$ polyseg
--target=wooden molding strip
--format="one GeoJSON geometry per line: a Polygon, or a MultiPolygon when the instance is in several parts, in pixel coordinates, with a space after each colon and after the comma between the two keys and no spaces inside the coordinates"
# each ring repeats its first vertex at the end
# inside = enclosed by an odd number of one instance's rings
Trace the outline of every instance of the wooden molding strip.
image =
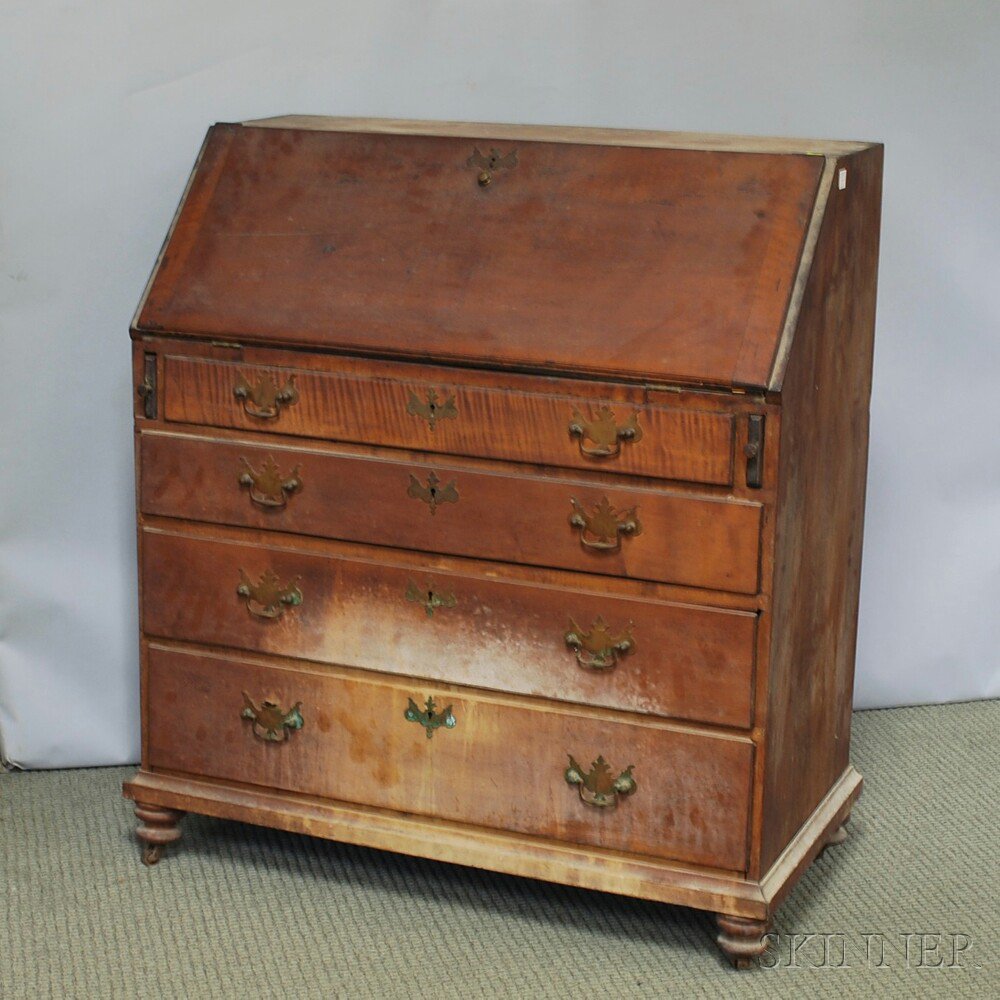
{"type": "Polygon", "coordinates": [[[760,882],[761,889],[771,913],[790,891],[803,872],[826,845],[830,836],[844,821],[861,792],[864,779],[850,764],[841,777],[820,803],[760,882]]]}
{"type": "Polygon", "coordinates": [[[772,365],[768,386],[769,391],[780,392],[789,355],[797,326],[805,290],[810,275],[829,196],[832,189],[838,159],[834,156],[828,156],[824,166],[803,247],[782,330],[772,365]]]}
{"type": "Polygon", "coordinates": [[[179,775],[141,771],[122,790],[129,799],[225,819],[241,821],[439,861],[761,920],[767,919],[841,823],[861,791],[862,779],[852,766],[847,769],[760,883],[730,873],[595,849],[506,832],[289,793],[282,793],[179,775]]]}
{"type": "Polygon", "coordinates": [[[123,787],[126,798],[224,819],[236,820],[439,861],[652,900],[758,919],[767,907],[758,885],[734,873],[699,869],[656,859],[619,855],[614,852],[455,823],[289,793],[277,793],[177,775],[141,771],[123,787]]]}
{"type": "Polygon", "coordinates": [[[137,328],[139,317],[145,305],[168,244],[171,239],[186,202],[208,144],[211,131],[206,134],[189,174],[179,202],[176,208],[170,224],[146,283],[133,316],[130,326],[133,330],[137,328]]]}
{"type": "Polygon", "coordinates": [[[841,155],[860,151],[872,144],[867,142],[768,137],[740,136],[722,134],[563,126],[414,120],[302,115],[284,115],[240,122],[243,126],[324,131],[380,133],[530,141],[756,153],[822,155],[841,155]]]}

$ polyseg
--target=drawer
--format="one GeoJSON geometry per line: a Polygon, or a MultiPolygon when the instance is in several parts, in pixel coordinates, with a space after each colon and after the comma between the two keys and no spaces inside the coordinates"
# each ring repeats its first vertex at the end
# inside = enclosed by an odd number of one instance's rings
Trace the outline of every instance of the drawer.
{"type": "Polygon", "coordinates": [[[141,437],[140,505],[143,513],[242,526],[259,527],[387,546],[621,576],[748,594],[757,592],[761,507],[758,503],[639,488],[612,488],[600,483],[538,475],[502,474],[451,462],[409,461],[269,446],[248,441],[206,439],[187,435],[144,432],[141,437]]]}
{"type": "Polygon", "coordinates": [[[433,452],[579,468],[597,468],[631,474],[718,485],[732,484],[734,417],[727,413],[612,400],[595,387],[589,394],[522,392],[463,383],[460,373],[441,370],[448,379],[435,383],[281,367],[266,367],[170,356],[165,359],[165,419],[172,421],[406,448],[433,452]]]}
{"type": "Polygon", "coordinates": [[[425,682],[375,678],[343,671],[296,669],[151,645],[147,653],[148,767],[233,781],[626,852],[664,857],[729,870],[745,869],[753,750],[750,739],[689,729],[651,720],[618,720],[598,711],[579,715],[562,707],[425,682]],[[591,767],[600,757],[608,764],[607,779],[591,767]],[[566,779],[571,757],[579,766],[572,784],[566,779]]]}
{"type": "Polygon", "coordinates": [[[147,635],[285,655],[327,663],[417,676],[478,687],[738,727],[750,726],[756,614],[620,596],[499,577],[486,566],[467,573],[422,569],[416,559],[392,561],[389,554],[371,558],[207,538],[146,528],[142,537],[143,629],[147,635]],[[269,605],[282,592],[299,603],[269,605]],[[273,594],[265,593],[268,578],[275,580],[273,594]]]}

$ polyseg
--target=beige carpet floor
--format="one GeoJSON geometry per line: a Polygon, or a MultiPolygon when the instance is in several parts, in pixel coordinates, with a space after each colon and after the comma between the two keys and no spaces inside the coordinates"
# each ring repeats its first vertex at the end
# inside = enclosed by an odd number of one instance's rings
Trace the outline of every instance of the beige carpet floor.
{"type": "Polygon", "coordinates": [[[154,870],[140,865],[129,805],[118,794],[126,768],[5,774],[0,779],[0,996],[4,1000],[51,998],[380,998],[865,997],[1000,997],[998,828],[1000,784],[1000,702],[857,713],[853,759],[866,778],[866,789],[852,819],[850,839],[818,860],[778,914],[776,947],[765,966],[737,974],[717,955],[706,914],[397,856],[228,822],[189,816],[181,844],[154,870]]]}

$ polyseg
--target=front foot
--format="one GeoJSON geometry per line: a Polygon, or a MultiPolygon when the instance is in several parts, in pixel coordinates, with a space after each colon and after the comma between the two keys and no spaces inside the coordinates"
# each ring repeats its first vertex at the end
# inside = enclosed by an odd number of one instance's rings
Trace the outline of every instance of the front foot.
{"type": "Polygon", "coordinates": [[[717,913],[716,920],[719,930],[716,940],[719,947],[737,969],[746,969],[751,967],[766,950],[767,944],[765,937],[770,925],[770,921],[756,920],[717,913]]]}
{"type": "Polygon", "coordinates": [[[185,813],[165,807],[136,802],[134,812],[139,821],[135,834],[143,843],[142,860],[145,865],[152,866],[158,863],[166,846],[179,840],[181,836],[179,824],[185,813]]]}

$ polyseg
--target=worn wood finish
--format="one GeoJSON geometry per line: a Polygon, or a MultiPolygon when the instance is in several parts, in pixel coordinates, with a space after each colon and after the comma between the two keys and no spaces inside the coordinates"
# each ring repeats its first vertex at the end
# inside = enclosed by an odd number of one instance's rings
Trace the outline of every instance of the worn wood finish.
{"type": "Polygon", "coordinates": [[[267,367],[235,363],[205,361],[167,355],[164,372],[165,416],[168,421],[415,449],[423,451],[604,471],[726,486],[733,482],[734,417],[730,413],[617,402],[598,386],[588,395],[556,395],[471,385],[459,372],[442,372],[439,380],[399,379],[317,372],[301,367],[267,367]],[[637,441],[621,440],[616,454],[600,457],[584,454],[582,449],[597,450],[594,442],[573,437],[568,428],[577,415],[591,421],[603,406],[609,406],[621,427],[635,415],[642,436],[637,441]],[[274,419],[251,416],[233,391],[241,377],[254,384],[263,377],[283,384],[292,377],[299,395],[295,404],[281,408],[274,419]],[[433,421],[424,414],[432,393],[436,401],[433,421]]]}
{"type": "Polygon", "coordinates": [[[534,583],[531,579],[499,581],[489,565],[462,573],[414,567],[376,553],[348,556],[334,546],[321,553],[284,545],[263,546],[251,537],[224,541],[148,528],[143,537],[143,629],[147,635],[280,654],[503,691],[744,728],[751,724],[754,653],[757,614],[609,595],[534,583]],[[254,580],[270,570],[284,581],[297,580],[304,600],[276,621],[253,616],[236,592],[241,570],[254,580]],[[602,616],[616,636],[628,634],[634,647],[606,671],[582,667],[565,637],[575,626],[587,631],[602,616]],[[440,599],[454,598],[455,606],[436,606],[427,598],[428,590],[440,599]]]}
{"type": "Polygon", "coordinates": [[[293,117],[212,129],[132,326],[134,378],[155,383],[135,398],[141,618],[143,765],[124,793],[138,802],[149,850],[176,837],[184,809],[500,871],[703,908],[716,914],[721,949],[740,967],[752,964],[777,907],[819,852],[839,841],[862,784],[848,753],[867,439],[882,150],[870,144],[545,128],[293,117]],[[568,423],[589,421],[603,405],[632,429],[583,439],[615,455],[585,456],[568,423]],[[618,552],[581,546],[602,499],[614,508],[588,539],[608,538],[611,513],[627,527],[618,552]],[[574,783],[603,755],[618,786],[566,783],[570,753],[574,783]],[[430,740],[418,714],[437,698],[430,740]]]}
{"type": "Polygon", "coordinates": [[[797,833],[782,856],[761,881],[736,877],[720,870],[523,835],[289,793],[280,793],[245,784],[150,771],[145,767],[124,784],[124,796],[225,819],[262,824],[284,830],[500,872],[756,919],[767,919],[826,842],[831,823],[851,807],[861,780],[851,769],[797,833]]]}
{"type": "Polygon", "coordinates": [[[798,329],[781,385],[782,409],[776,551],[764,788],[764,825],[760,867],[768,867],[848,763],[865,494],[883,149],[877,147],[837,163],[847,171],[847,188],[831,191],[810,278],[804,293],[798,329]]]}
{"type": "Polygon", "coordinates": [[[349,673],[218,657],[154,645],[149,650],[150,766],[479,825],[577,843],[740,870],[746,867],[746,830],[753,745],[747,738],[671,727],[651,720],[571,713],[545,703],[517,701],[414,679],[405,682],[349,673]],[[612,808],[588,806],[564,777],[570,753],[586,768],[602,754],[617,773],[633,763],[638,788],[612,808]],[[304,726],[279,744],[259,740],[241,715],[245,691],[256,704],[267,699],[287,709],[300,701],[304,726]],[[432,695],[441,709],[451,705],[456,721],[454,729],[439,728],[429,739],[423,727],[403,717],[410,698],[420,706],[432,695]],[[190,735],[178,740],[176,728],[190,735]]]}
{"type": "Polygon", "coordinates": [[[547,143],[519,144],[516,165],[482,188],[468,162],[478,144],[461,138],[267,129],[217,124],[138,321],[137,329],[337,348],[348,351],[636,378],[730,386],[738,369],[745,383],[764,387],[790,292],[823,161],[817,157],[547,143]]]}
{"type": "Polygon", "coordinates": [[[869,147],[872,143],[811,138],[767,137],[711,133],[535,124],[484,123],[307,115],[282,115],[242,122],[249,127],[418,135],[463,137],[476,139],[486,135],[510,141],[548,142],[712,151],[726,151],[743,153],[798,154],[830,157],[847,155],[869,147]]]}
{"type": "Polygon", "coordinates": [[[158,863],[165,848],[181,838],[180,821],[185,813],[177,810],[136,801],[134,810],[138,823],[135,836],[144,844],[142,857],[144,865],[151,866],[158,863]]]}
{"type": "Polygon", "coordinates": [[[215,440],[208,437],[147,432],[142,435],[141,509],[144,513],[244,526],[259,527],[414,549],[668,582],[745,593],[757,591],[761,505],[674,492],[635,488],[614,489],[584,480],[491,473],[454,461],[411,462],[269,446],[251,441],[215,440]],[[574,497],[588,513],[605,498],[620,513],[635,508],[642,533],[622,537],[619,551],[596,550],[582,545],[580,531],[571,525],[574,497]],[[262,508],[239,482],[246,465],[259,470],[270,456],[285,475],[298,465],[302,486],[282,508],[262,508]],[[426,490],[435,475],[443,492],[453,485],[458,500],[433,505],[409,494],[414,481],[426,490]]]}

